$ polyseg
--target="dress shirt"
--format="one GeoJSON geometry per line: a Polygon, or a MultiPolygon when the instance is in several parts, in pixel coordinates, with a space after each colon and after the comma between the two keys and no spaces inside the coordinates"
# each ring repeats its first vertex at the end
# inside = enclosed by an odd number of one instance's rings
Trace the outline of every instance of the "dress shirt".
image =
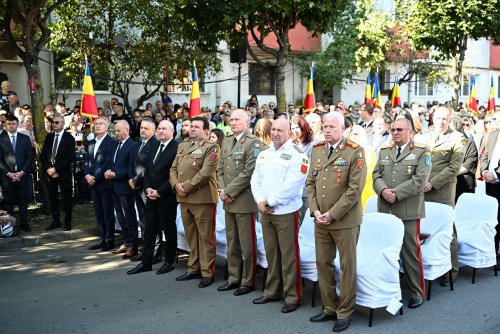
{"type": "Polygon", "coordinates": [[[107,135],[108,134],[104,134],[104,136],[103,137],[99,139],[100,138],[95,137],[96,143],[94,147],[94,159],[100,146],[103,140],[107,135]]]}

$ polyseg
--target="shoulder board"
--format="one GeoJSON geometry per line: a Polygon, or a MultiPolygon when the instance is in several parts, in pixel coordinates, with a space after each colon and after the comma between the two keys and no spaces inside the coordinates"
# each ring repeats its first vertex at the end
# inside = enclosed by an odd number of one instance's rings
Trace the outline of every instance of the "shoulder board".
{"type": "Polygon", "coordinates": [[[351,146],[350,147],[355,149],[359,147],[359,144],[356,143],[350,140],[347,140],[346,143],[347,146],[351,146]]]}
{"type": "Polygon", "coordinates": [[[230,134],[230,135],[225,136],[225,138],[229,138],[234,137],[234,134],[230,134]]]}
{"type": "Polygon", "coordinates": [[[313,147],[315,147],[322,146],[326,144],[326,141],[322,140],[323,141],[320,141],[313,145],[313,147]]]}
{"type": "Polygon", "coordinates": [[[427,147],[427,145],[422,143],[417,142],[413,142],[413,146],[419,148],[426,149],[427,147]]]}
{"type": "Polygon", "coordinates": [[[300,153],[304,153],[304,151],[298,146],[300,145],[293,145],[294,148],[300,153]]]}
{"type": "Polygon", "coordinates": [[[395,145],[391,144],[385,144],[380,148],[381,150],[386,149],[393,149],[391,148],[395,145]]]}
{"type": "Polygon", "coordinates": [[[259,139],[253,134],[249,133],[245,136],[248,138],[255,139],[259,139]]]}

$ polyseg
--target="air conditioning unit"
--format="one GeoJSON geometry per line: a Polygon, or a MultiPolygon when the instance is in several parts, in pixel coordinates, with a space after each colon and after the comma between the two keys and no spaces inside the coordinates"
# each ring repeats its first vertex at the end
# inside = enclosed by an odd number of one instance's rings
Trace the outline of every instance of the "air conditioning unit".
{"type": "Polygon", "coordinates": [[[13,49],[9,46],[7,42],[0,42],[0,63],[21,63],[23,62],[21,58],[17,56],[17,55],[13,49]]]}

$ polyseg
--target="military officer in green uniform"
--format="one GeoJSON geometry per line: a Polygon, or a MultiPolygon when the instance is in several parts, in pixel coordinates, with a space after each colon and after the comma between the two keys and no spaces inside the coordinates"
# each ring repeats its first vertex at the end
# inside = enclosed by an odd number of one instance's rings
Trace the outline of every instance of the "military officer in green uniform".
{"type": "Polygon", "coordinates": [[[330,320],[336,320],[333,329],[334,333],[348,329],[350,319],[355,307],[357,282],[356,265],[356,249],[362,218],[362,210],[361,195],[366,180],[367,170],[364,154],[364,149],[354,142],[347,141],[343,138],[344,126],[344,118],[340,113],[332,112],[325,115],[323,119],[323,125],[325,140],[316,144],[312,149],[311,165],[306,184],[310,211],[315,223],[316,260],[321,294],[325,309],[319,314],[310,318],[311,322],[322,322],[330,320]],[[336,282],[333,264],[338,248],[342,273],[340,283],[341,289],[340,299],[336,295],[336,282]]]}
{"type": "MultiPolygon", "coordinates": [[[[438,107],[433,116],[434,130],[424,134],[415,140],[427,144],[430,151],[432,164],[430,176],[424,187],[424,193],[425,201],[441,203],[455,207],[455,199],[457,176],[463,161],[466,139],[462,134],[449,128],[449,123],[451,119],[451,113],[449,109],[445,107],[438,107]]],[[[453,227],[453,238],[451,244],[452,276],[455,281],[458,274],[458,247],[455,224],[453,227]]],[[[447,274],[441,281],[441,286],[449,286],[449,280],[447,274]]]]}
{"type": "Polygon", "coordinates": [[[219,291],[226,291],[236,289],[233,294],[237,296],[247,294],[255,289],[256,269],[256,245],[255,220],[258,209],[251,191],[250,180],[255,167],[256,156],[260,152],[254,148],[259,146],[259,139],[247,131],[249,124],[249,116],[244,110],[238,109],[231,113],[230,120],[231,130],[233,134],[225,138],[222,144],[221,155],[217,171],[218,179],[218,189],[220,198],[224,203],[227,244],[227,261],[229,277],[227,282],[218,288],[219,291]]]}
{"type": "Polygon", "coordinates": [[[378,196],[378,212],[392,214],[399,218],[403,221],[405,230],[401,255],[405,272],[405,278],[410,294],[409,308],[416,308],[422,305],[425,293],[424,276],[419,241],[420,219],[425,217],[425,205],[423,188],[429,176],[431,168],[431,157],[426,145],[414,143],[412,139],[413,133],[410,121],[405,118],[399,118],[391,124],[391,130],[393,142],[388,146],[383,146],[373,173],[373,187],[378,196]]]}
{"type": "Polygon", "coordinates": [[[179,144],[176,157],[170,171],[170,183],[177,195],[177,199],[181,207],[181,215],[190,251],[188,266],[188,271],[175,279],[179,281],[190,280],[196,278],[202,278],[199,284],[200,288],[208,287],[213,282],[215,274],[215,218],[217,198],[216,173],[219,153],[219,146],[208,139],[209,124],[207,119],[203,117],[192,117],[189,134],[190,140],[179,144]]]}

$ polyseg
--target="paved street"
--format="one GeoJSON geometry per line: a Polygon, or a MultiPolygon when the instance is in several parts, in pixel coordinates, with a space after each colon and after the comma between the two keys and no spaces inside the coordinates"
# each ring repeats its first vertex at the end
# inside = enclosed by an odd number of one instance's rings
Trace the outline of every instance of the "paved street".
{"type": "MultiPolygon", "coordinates": [[[[280,314],[281,304],[252,305],[251,300],[260,296],[260,290],[243,297],[234,297],[231,292],[221,293],[216,290],[223,277],[223,262],[219,263],[217,281],[210,288],[202,289],[197,288],[198,281],[176,282],[174,278],[185,271],[186,259],[181,260],[173,272],[158,277],[155,271],[127,277],[126,271],[136,265],[109,253],[95,253],[87,250],[88,246],[95,242],[95,238],[88,238],[0,253],[0,285],[2,289],[0,303],[0,330],[2,334],[15,333],[198,333],[330,333],[333,323],[313,324],[307,319],[321,310],[321,302],[314,308],[310,307],[312,286],[309,281],[304,291],[302,306],[296,312],[289,314],[280,314]]],[[[495,278],[491,269],[480,271],[475,286],[470,283],[471,269],[462,269],[454,293],[434,283],[432,300],[416,310],[410,310],[404,307],[404,315],[393,316],[383,310],[376,310],[373,329],[368,327],[368,312],[362,308],[357,310],[347,333],[500,333],[500,276],[495,278]]],[[[260,288],[262,273],[258,278],[260,288]]]]}

